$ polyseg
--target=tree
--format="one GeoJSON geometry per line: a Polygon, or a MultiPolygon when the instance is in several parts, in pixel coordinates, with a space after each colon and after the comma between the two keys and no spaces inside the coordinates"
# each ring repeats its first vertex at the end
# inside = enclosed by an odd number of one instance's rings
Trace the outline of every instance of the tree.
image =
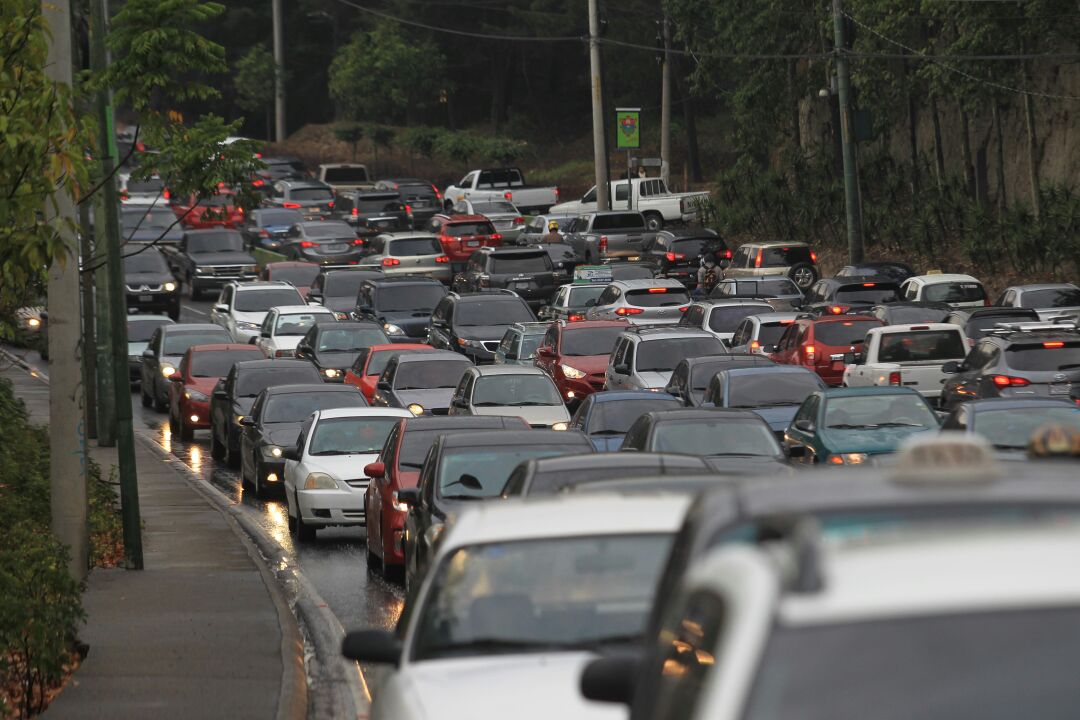
{"type": "Polygon", "coordinates": [[[373,170],[377,175],[378,171],[378,152],[379,148],[388,149],[393,145],[395,138],[395,134],[392,128],[382,125],[373,125],[368,129],[368,134],[372,141],[373,157],[373,170]]]}
{"type": "Polygon", "coordinates": [[[253,47],[234,64],[234,84],[237,94],[237,103],[241,108],[250,112],[264,113],[265,117],[267,141],[272,140],[272,115],[275,98],[275,86],[277,70],[272,53],[263,46],[259,45],[253,47]]]}
{"type": "Polygon", "coordinates": [[[340,141],[348,143],[351,147],[352,157],[352,161],[355,162],[357,158],[357,148],[359,143],[365,135],[365,130],[362,124],[354,122],[338,123],[333,129],[334,134],[340,141]]]}

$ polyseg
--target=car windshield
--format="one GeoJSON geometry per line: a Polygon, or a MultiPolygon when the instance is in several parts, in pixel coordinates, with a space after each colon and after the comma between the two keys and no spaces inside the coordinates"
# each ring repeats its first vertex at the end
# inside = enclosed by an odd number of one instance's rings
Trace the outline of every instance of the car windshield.
{"type": "Polygon", "coordinates": [[[749,408],[788,405],[800,406],[809,394],[822,388],[822,384],[814,372],[767,372],[730,375],[726,396],[727,406],[749,408]]]}
{"type": "Polygon", "coordinates": [[[328,188],[315,188],[294,188],[289,191],[288,195],[290,200],[308,202],[312,201],[321,202],[329,201],[333,199],[332,191],[328,188]]]}
{"type": "Polygon", "coordinates": [[[177,215],[166,209],[145,209],[141,208],[136,210],[124,210],[121,214],[122,227],[125,231],[144,230],[165,230],[178,224],[177,215]]]}
{"type": "Polygon", "coordinates": [[[507,374],[482,377],[477,378],[472,399],[473,405],[477,407],[510,406],[550,406],[563,404],[558,390],[548,376],[536,374],[507,374]]]}
{"type": "Polygon", "coordinates": [[[235,294],[234,310],[240,312],[265,312],[274,307],[286,305],[300,305],[304,303],[303,298],[295,288],[268,288],[247,290],[235,294]]]}
{"type": "Polygon", "coordinates": [[[163,325],[173,324],[168,318],[152,318],[135,320],[130,317],[127,324],[128,328],[128,343],[143,342],[148,342],[156,329],[163,325]]]}
{"type": "Polygon", "coordinates": [[[164,182],[159,178],[149,178],[142,180],[129,180],[126,184],[126,191],[130,194],[157,194],[163,191],[165,187],[164,182]]]}
{"type": "MultiPolygon", "coordinates": [[[[735,282],[735,290],[734,295],[743,296],[756,296],[771,297],[794,296],[800,295],[798,288],[792,281],[786,278],[774,278],[761,280],[739,280],[735,282]]],[[[716,286],[722,288],[723,284],[716,286]]]]}
{"type": "Polygon", "coordinates": [[[638,344],[634,367],[635,372],[671,372],[682,359],[687,358],[726,354],[726,350],[723,345],[716,337],[672,337],[646,341],[638,344]]]}
{"type": "Polygon", "coordinates": [[[303,220],[303,216],[296,210],[288,209],[275,210],[259,210],[256,220],[257,225],[261,227],[278,226],[291,226],[299,223],[303,220]]]}
{"type": "Polygon", "coordinates": [[[312,264],[306,265],[293,265],[280,267],[276,267],[271,270],[271,279],[288,282],[299,287],[309,287],[318,275],[320,269],[318,265],[312,264]]]}
{"type": "Polygon", "coordinates": [[[583,286],[571,288],[567,307],[578,308],[586,307],[589,302],[597,300],[607,286],[601,285],[594,286],[583,286]]]}
{"type": "Polygon", "coordinates": [[[546,251],[533,254],[494,255],[491,259],[491,274],[531,274],[547,272],[551,272],[553,267],[550,257],[546,251]]]}
{"type": "Polygon", "coordinates": [[[783,321],[774,323],[761,323],[758,329],[757,340],[761,346],[776,345],[784,333],[794,321],[783,321]]]}
{"type": "Polygon", "coordinates": [[[681,407],[679,401],[671,397],[645,397],[604,402],[595,402],[588,417],[587,434],[614,435],[624,435],[635,421],[645,412],[671,410],[681,407]]]}
{"type": "Polygon", "coordinates": [[[660,422],[655,427],[651,451],[706,456],[741,455],[780,457],[783,453],[774,434],[764,422],[756,419],[751,421],[744,420],[696,419],[692,421],[660,422]]]}
{"type": "Polygon", "coordinates": [[[276,321],[274,331],[274,336],[304,336],[310,328],[318,322],[334,322],[335,318],[331,313],[291,313],[279,315],[276,321]]]}
{"type": "Polygon", "coordinates": [[[1006,363],[1009,368],[1022,371],[1059,371],[1080,369],[1080,342],[1074,341],[1047,341],[1030,344],[1016,344],[1009,346],[1005,353],[1006,363]]]}
{"type": "Polygon", "coordinates": [[[194,352],[191,356],[190,374],[194,377],[208,377],[215,378],[226,377],[234,364],[241,361],[257,360],[266,358],[262,352],[253,347],[249,350],[211,351],[194,352]]]}
{"type": "Polygon", "coordinates": [[[646,308],[679,306],[689,303],[690,297],[684,288],[654,287],[644,289],[628,290],[624,295],[626,303],[633,306],[646,308]]]}
{"type": "Polygon", "coordinates": [[[326,275],[322,294],[326,297],[343,297],[356,298],[361,284],[373,276],[366,272],[356,273],[345,271],[326,275]]]}
{"type": "Polygon", "coordinates": [[[865,395],[829,398],[826,402],[825,413],[825,424],[827,428],[842,430],[871,430],[883,427],[910,427],[936,430],[939,426],[937,419],[925,400],[919,394],[865,395]]]}
{"type": "Polygon", "coordinates": [[[495,214],[519,214],[517,210],[511,203],[505,202],[482,202],[478,203],[473,203],[473,208],[476,213],[484,215],[495,214]]]}
{"type": "Polygon", "coordinates": [[[153,273],[158,274],[169,274],[169,268],[165,259],[158,250],[152,248],[145,251],[129,255],[123,258],[125,274],[153,273]]]}
{"type": "Polygon", "coordinates": [[[897,286],[877,283],[866,283],[843,286],[836,291],[834,301],[838,303],[862,303],[871,304],[899,302],[900,298],[897,286]]]}
{"type": "Polygon", "coordinates": [[[541,445],[455,448],[444,453],[438,475],[438,495],[447,499],[468,499],[494,497],[500,494],[510,474],[518,464],[529,459],[547,457],[583,451],[581,445],[541,445]]]}
{"type": "Polygon", "coordinates": [[[455,323],[458,327],[509,325],[516,323],[533,322],[535,318],[527,305],[519,299],[505,299],[493,296],[484,299],[484,302],[461,303],[457,306],[455,323]]]}
{"type": "Polygon", "coordinates": [[[322,382],[320,375],[314,366],[309,365],[299,367],[277,368],[261,367],[238,372],[235,385],[235,397],[255,397],[266,388],[280,385],[299,384],[313,384],[322,382]]]}
{"type": "Polygon", "coordinates": [[[444,388],[451,389],[456,387],[465,371],[472,364],[467,361],[452,361],[442,358],[437,360],[427,361],[418,361],[399,364],[394,377],[394,388],[400,390],[444,388]]]}
{"type": "Polygon", "coordinates": [[[228,343],[233,342],[227,331],[221,330],[201,329],[199,330],[178,330],[165,333],[162,355],[167,356],[176,356],[183,355],[193,345],[228,343]]]}
{"type": "Polygon", "coordinates": [[[305,236],[311,238],[346,238],[351,239],[355,237],[356,233],[350,226],[342,222],[321,222],[319,223],[306,223],[302,225],[305,236]]]}
{"type": "Polygon", "coordinates": [[[460,222],[458,223],[450,223],[444,226],[444,232],[447,236],[456,237],[484,235],[493,235],[495,232],[493,225],[489,222],[460,222]]]}
{"type": "Polygon", "coordinates": [[[672,244],[672,252],[683,255],[690,260],[695,260],[701,254],[709,249],[715,249],[718,243],[718,239],[714,237],[708,237],[704,238],[686,238],[676,239],[672,244]]]}
{"type": "Polygon", "coordinates": [[[244,252],[244,240],[240,233],[228,231],[230,232],[214,232],[187,236],[187,252],[191,254],[220,253],[229,252],[244,252]]]}
{"type": "Polygon", "coordinates": [[[1021,306],[1027,308],[1039,308],[1037,309],[1072,307],[1080,306],[1080,289],[1072,288],[1055,288],[1057,289],[1034,290],[1025,291],[1021,295],[1021,306]]]}
{"type": "Polygon", "coordinates": [[[985,301],[986,297],[985,291],[982,285],[976,282],[946,282],[927,285],[923,292],[923,299],[932,302],[958,303],[967,302],[980,302],[985,301]]]}
{"type": "Polygon", "coordinates": [[[273,395],[267,401],[260,420],[265,423],[300,423],[317,410],[335,408],[364,407],[368,404],[359,392],[319,392],[316,386],[309,392],[292,392],[273,395]]]}
{"type": "Polygon", "coordinates": [[[996,447],[1006,449],[1026,449],[1028,440],[1037,428],[1048,423],[1069,426],[1080,431],[1080,408],[1062,402],[1059,407],[1004,408],[999,410],[982,410],[972,414],[972,424],[974,431],[983,436],[996,447]]]}
{"type": "Polygon", "coordinates": [[[814,328],[814,341],[829,346],[850,346],[862,343],[866,334],[870,329],[881,326],[881,322],[869,320],[847,320],[843,321],[833,321],[817,323],[814,328]]]}
{"type": "Polygon", "coordinates": [[[959,330],[935,330],[930,331],[895,332],[882,334],[878,351],[878,361],[884,363],[944,361],[952,359],[963,359],[967,353],[967,348],[959,330]]]}
{"type": "Polygon", "coordinates": [[[923,720],[954,720],[958,718],[1069,718],[1075,714],[1076,683],[1075,668],[1080,661],[1080,643],[1070,630],[1080,619],[1080,609],[1072,608],[1013,609],[862,620],[794,627],[779,622],[772,628],[744,714],[745,720],[793,720],[807,718],[848,718],[862,715],[867,708],[888,709],[873,714],[890,718],[919,718],[923,720]],[[843,692],[822,692],[825,687],[843,692]]]}
{"type": "Polygon", "coordinates": [[[548,538],[470,546],[457,549],[435,567],[431,590],[422,606],[412,659],[418,661],[442,658],[592,649],[606,645],[629,645],[642,635],[658,578],[672,542],[665,533],[562,538],[548,538]]]}
{"type": "Polygon", "coordinates": [[[734,305],[714,307],[709,317],[709,327],[713,332],[728,333],[733,333],[740,322],[748,316],[774,312],[773,307],[766,305],[734,305]]]}
{"type": "Polygon", "coordinates": [[[606,356],[610,354],[619,335],[625,328],[618,326],[611,327],[599,327],[575,329],[567,329],[563,331],[561,342],[561,355],[570,357],[593,356],[606,356]]]}
{"type": "Polygon", "coordinates": [[[943,321],[950,311],[948,307],[936,308],[930,307],[894,306],[889,308],[887,316],[889,324],[939,323],[943,321]]]}
{"type": "Polygon", "coordinates": [[[309,454],[315,456],[326,456],[356,454],[374,454],[380,451],[389,434],[400,418],[394,417],[344,417],[321,419],[315,426],[308,449],[309,454]]]}
{"type": "Polygon", "coordinates": [[[324,328],[319,332],[316,349],[317,352],[358,352],[373,345],[386,344],[388,340],[384,332],[377,327],[373,326],[369,328],[358,327],[346,328],[324,328]]]}
{"type": "Polygon", "coordinates": [[[441,255],[443,250],[437,238],[410,238],[394,239],[388,243],[386,254],[390,256],[407,257],[434,255],[441,255]]]}
{"type": "Polygon", "coordinates": [[[522,360],[535,358],[536,350],[545,336],[542,334],[528,334],[523,336],[519,347],[517,359],[522,360]]]}
{"type": "Polygon", "coordinates": [[[375,292],[374,302],[377,309],[383,312],[417,312],[430,314],[438,303],[447,293],[445,287],[440,284],[424,284],[422,285],[390,286],[378,288],[375,292]]]}

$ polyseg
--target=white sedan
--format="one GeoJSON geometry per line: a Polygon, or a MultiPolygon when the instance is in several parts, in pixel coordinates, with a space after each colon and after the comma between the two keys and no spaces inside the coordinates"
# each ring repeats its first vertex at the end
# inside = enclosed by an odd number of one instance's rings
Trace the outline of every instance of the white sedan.
{"type": "Polygon", "coordinates": [[[401,635],[377,629],[348,634],[343,649],[344,655],[360,662],[392,664],[397,668],[373,696],[372,720],[425,720],[468,717],[472,720],[574,718],[578,720],[625,719],[625,709],[583,700],[578,688],[581,670],[597,653],[629,648],[638,644],[659,576],[690,499],[679,495],[622,496],[597,494],[527,502],[515,500],[471,506],[450,526],[416,595],[401,635]]]}
{"type": "Polygon", "coordinates": [[[364,474],[365,467],[377,459],[390,432],[400,419],[414,417],[408,410],[399,408],[362,408],[329,409],[316,411],[303,424],[296,447],[285,448],[284,489],[287,501],[288,523],[300,542],[314,541],[318,528],[330,526],[361,526],[365,524],[364,497],[370,478],[364,474]]]}
{"type": "Polygon", "coordinates": [[[317,323],[335,323],[336,318],[333,312],[324,308],[305,305],[275,307],[268,312],[261,326],[259,334],[255,341],[256,346],[269,358],[294,358],[297,346],[308,330],[317,323]]]}

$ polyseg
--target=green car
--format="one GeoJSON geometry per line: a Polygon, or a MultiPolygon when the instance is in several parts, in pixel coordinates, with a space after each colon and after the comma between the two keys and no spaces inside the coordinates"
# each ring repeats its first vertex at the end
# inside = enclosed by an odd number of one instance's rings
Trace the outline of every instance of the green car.
{"type": "Polygon", "coordinates": [[[921,394],[911,388],[897,387],[859,387],[855,388],[831,388],[811,393],[802,404],[785,432],[785,443],[794,461],[806,464],[823,464],[836,466],[855,465],[871,462],[874,457],[896,452],[903,440],[912,435],[924,432],[937,432],[940,428],[940,418],[921,394]]]}

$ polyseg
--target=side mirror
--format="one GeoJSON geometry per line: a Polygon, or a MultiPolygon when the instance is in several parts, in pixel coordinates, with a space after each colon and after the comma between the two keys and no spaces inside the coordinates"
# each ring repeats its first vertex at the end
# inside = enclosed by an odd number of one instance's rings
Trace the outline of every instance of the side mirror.
{"type": "Polygon", "coordinates": [[[548,358],[554,358],[554,349],[548,346],[542,346],[537,348],[536,353],[537,357],[548,358]]]}
{"type": "Polygon", "coordinates": [[[624,375],[629,374],[629,368],[628,364],[624,363],[620,363],[612,366],[612,371],[617,374],[624,375]]]}
{"type": "Polygon", "coordinates": [[[457,397],[452,400],[452,405],[457,408],[468,409],[468,404],[467,400],[463,398],[457,397]]]}
{"type": "Polygon", "coordinates": [[[843,357],[843,362],[848,365],[858,364],[860,358],[859,354],[852,352],[846,352],[843,357]]]}
{"type": "Polygon", "coordinates": [[[399,664],[403,648],[401,642],[393,632],[382,630],[350,631],[345,637],[342,644],[342,655],[351,660],[369,663],[391,664],[395,667],[399,664]]]}
{"type": "Polygon", "coordinates": [[[585,666],[580,679],[580,692],[586,699],[600,702],[630,705],[634,696],[634,680],[639,676],[642,660],[639,654],[623,655],[604,657],[592,660],[585,666]]]}
{"type": "Polygon", "coordinates": [[[227,313],[229,309],[228,305],[222,303],[218,303],[214,305],[213,310],[216,312],[227,313]]]}
{"type": "Polygon", "coordinates": [[[369,477],[374,478],[382,478],[385,474],[385,463],[378,461],[369,464],[364,467],[364,474],[369,477]]]}
{"type": "Polygon", "coordinates": [[[241,419],[239,425],[247,427],[251,427],[255,426],[256,422],[251,416],[246,416],[241,419]]]}
{"type": "Polygon", "coordinates": [[[798,430],[805,432],[810,433],[814,432],[815,427],[812,421],[805,419],[794,421],[793,427],[798,430]]]}
{"type": "Polygon", "coordinates": [[[211,396],[215,399],[223,400],[227,400],[228,397],[225,389],[221,388],[222,389],[215,388],[211,396]]]}
{"type": "Polygon", "coordinates": [[[776,344],[769,344],[761,346],[762,353],[769,354],[776,352],[777,348],[776,344]]]}
{"type": "Polygon", "coordinates": [[[389,391],[393,389],[392,388],[389,382],[385,380],[379,379],[376,384],[377,389],[389,391]]]}
{"type": "Polygon", "coordinates": [[[146,359],[154,359],[155,357],[154,350],[147,348],[142,352],[142,357],[146,359]]]}
{"type": "Polygon", "coordinates": [[[955,374],[959,372],[963,369],[963,362],[953,360],[947,362],[942,365],[942,372],[948,374],[955,374]]]}
{"type": "Polygon", "coordinates": [[[300,461],[300,453],[296,447],[286,447],[282,449],[282,458],[289,460],[300,461]]]}
{"type": "Polygon", "coordinates": [[[397,491],[397,497],[399,502],[414,507],[420,504],[420,493],[419,488],[415,487],[403,488],[397,491]]]}

